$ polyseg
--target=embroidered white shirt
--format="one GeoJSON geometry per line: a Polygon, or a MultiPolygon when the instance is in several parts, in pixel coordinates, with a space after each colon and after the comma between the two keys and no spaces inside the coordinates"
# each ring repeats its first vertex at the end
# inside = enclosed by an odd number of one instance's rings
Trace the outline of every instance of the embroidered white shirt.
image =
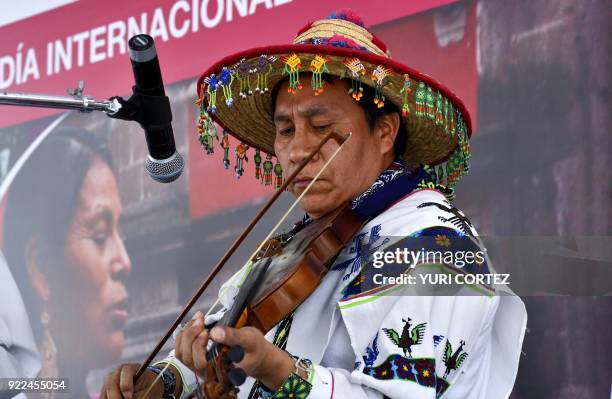
{"type": "MultiPolygon", "coordinates": [[[[310,359],[315,364],[309,399],[350,398],[431,398],[506,398],[510,395],[516,376],[527,319],[525,308],[520,298],[513,295],[479,295],[425,296],[410,292],[411,287],[392,287],[400,290],[390,295],[367,293],[345,298],[343,290],[361,270],[361,264],[355,263],[344,269],[330,271],[316,290],[296,311],[289,335],[286,349],[293,354],[310,359]],[[407,353],[399,342],[403,329],[416,329],[423,335],[420,343],[411,347],[407,353]]],[[[411,193],[366,224],[355,238],[365,243],[373,237],[406,237],[429,227],[442,226],[458,230],[445,208],[450,206],[443,195],[436,190],[422,189],[411,193]],[[441,206],[418,206],[426,203],[435,203],[441,206]]],[[[223,305],[230,307],[235,288],[225,289],[239,284],[245,274],[242,269],[221,288],[223,305]]],[[[168,360],[180,368],[185,387],[184,396],[192,389],[195,382],[194,374],[171,355],[168,360]]],[[[348,245],[335,261],[335,265],[355,257],[348,245]]],[[[250,377],[240,391],[239,399],[246,398],[254,381],[250,377]]],[[[270,342],[276,333],[274,328],[265,335],[270,342]]],[[[477,235],[470,226],[470,234],[477,235]]]]}

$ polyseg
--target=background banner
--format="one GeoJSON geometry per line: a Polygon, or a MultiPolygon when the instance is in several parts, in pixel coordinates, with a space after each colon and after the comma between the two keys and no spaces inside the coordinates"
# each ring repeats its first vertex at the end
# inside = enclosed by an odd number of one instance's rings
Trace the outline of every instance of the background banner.
{"type": "MultiPolygon", "coordinates": [[[[222,148],[215,141],[215,153],[207,156],[198,142],[196,87],[198,75],[219,58],[249,47],[290,42],[299,28],[340,8],[351,7],[389,48],[393,58],[437,79],[462,98],[471,114],[474,128],[471,172],[458,184],[456,205],[464,211],[482,236],[495,237],[501,270],[512,275],[515,260],[533,265],[528,250],[516,258],[508,256],[517,244],[537,243],[528,237],[582,237],[561,243],[547,260],[568,276],[596,263],[598,276],[607,276],[608,254],[588,255],[588,236],[599,236],[607,244],[612,233],[612,173],[610,167],[610,69],[609,3],[603,0],[582,4],[569,0],[514,2],[499,0],[322,1],[300,0],[158,0],[104,1],[82,0],[63,5],[0,27],[0,91],[63,95],[80,80],[85,80],[85,93],[97,99],[130,95],[134,79],[126,49],[127,38],[139,32],[154,36],[167,93],[171,101],[176,146],[187,162],[182,177],[170,185],[152,181],[143,169],[147,151],[142,129],[135,123],[111,119],[101,113],[68,113],[29,156],[1,201],[0,239],[6,262],[0,262],[0,340],[5,330],[21,338],[25,369],[55,344],[60,375],[70,380],[70,397],[97,396],[107,370],[125,362],[142,362],[212,267],[274,189],[257,181],[250,149],[244,175],[238,180],[233,169],[236,156],[230,153],[231,167],[223,169],[222,148]]],[[[547,267],[522,267],[517,278],[526,288],[529,323],[513,399],[609,396],[612,304],[603,282],[592,293],[583,278],[563,292],[580,293],[559,297],[547,267]]],[[[63,114],[59,110],[0,106],[0,180],[4,179],[33,142],[63,114]]],[[[265,236],[293,198],[285,193],[236,254],[197,307],[206,310],[222,282],[243,264],[260,238],[265,236]]],[[[289,218],[292,223],[303,216],[297,211],[289,218]]]]}

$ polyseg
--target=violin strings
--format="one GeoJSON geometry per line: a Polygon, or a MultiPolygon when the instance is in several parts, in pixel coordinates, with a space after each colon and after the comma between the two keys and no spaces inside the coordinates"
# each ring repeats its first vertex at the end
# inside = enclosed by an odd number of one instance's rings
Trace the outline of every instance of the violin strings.
{"type": "MultiPolygon", "coordinates": [[[[275,233],[280,226],[297,205],[299,202],[317,180],[323,172],[340,151],[352,135],[352,132],[348,132],[348,137],[334,152],[314,177],[305,189],[292,204],[279,221],[272,229],[266,237],[260,244],[250,257],[248,258],[250,263],[252,258],[260,252],[262,248],[275,233]]],[[[205,317],[210,315],[210,313],[215,306],[219,304],[220,298],[229,287],[228,285],[220,294],[215,301],[206,314],[205,317]]]]}

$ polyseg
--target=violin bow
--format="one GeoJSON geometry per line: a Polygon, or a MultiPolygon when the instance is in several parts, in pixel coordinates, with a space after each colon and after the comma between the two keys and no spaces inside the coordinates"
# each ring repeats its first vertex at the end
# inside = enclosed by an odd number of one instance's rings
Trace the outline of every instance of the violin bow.
{"type": "MultiPolygon", "coordinates": [[[[287,179],[259,211],[233,243],[211,271],[196,292],[191,298],[146,359],[137,371],[134,377],[134,384],[135,384],[163,347],[172,335],[174,331],[192,308],[196,302],[246,237],[251,231],[276,200],[303,169],[330,139],[335,139],[340,145],[336,151],[302,193],[294,203],[290,209],[267,237],[260,245],[254,254],[258,253],[269,238],[280,225],[284,219],[299,201],[316,180],[342,147],[351,134],[343,135],[337,132],[333,131],[326,135],[323,139],[287,179]]],[[[160,377],[162,373],[161,372],[153,383],[160,377]]]]}

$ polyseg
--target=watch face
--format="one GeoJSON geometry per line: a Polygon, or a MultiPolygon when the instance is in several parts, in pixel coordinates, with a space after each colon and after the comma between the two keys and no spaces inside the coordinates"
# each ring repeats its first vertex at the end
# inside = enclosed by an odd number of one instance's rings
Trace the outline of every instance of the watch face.
{"type": "Polygon", "coordinates": [[[296,361],[295,366],[295,373],[301,378],[307,381],[309,380],[311,369],[311,361],[307,359],[299,358],[292,356],[296,361]]]}

